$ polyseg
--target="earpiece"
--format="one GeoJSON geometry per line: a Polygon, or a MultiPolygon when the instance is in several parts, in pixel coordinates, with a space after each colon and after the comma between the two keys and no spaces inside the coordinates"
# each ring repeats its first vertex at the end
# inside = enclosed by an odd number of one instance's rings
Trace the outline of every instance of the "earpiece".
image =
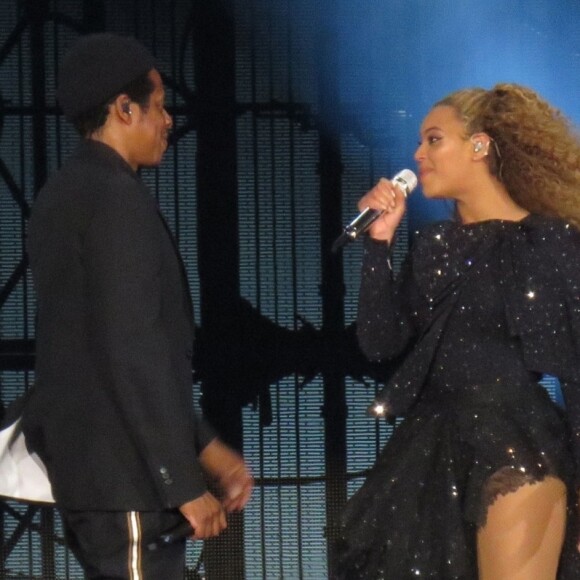
{"type": "Polygon", "coordinates": [[[130,103],[128,102],[123,102],[122,105],[122,111],[127,114],[131,114],[130,103]]]}
{"type": "Polygon", "coordinates": [[[477,153],[481,152],[484,146],[483,142],[479,141],[476,141],[474,144],[474,152],[477,153]]]}

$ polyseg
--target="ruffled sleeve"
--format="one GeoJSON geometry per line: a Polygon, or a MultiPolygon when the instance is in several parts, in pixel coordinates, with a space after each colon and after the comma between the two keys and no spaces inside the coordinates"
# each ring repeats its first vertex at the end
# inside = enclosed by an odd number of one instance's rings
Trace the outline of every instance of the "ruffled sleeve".
{"type": "Polygon", "coordinates": [[[562,229],[560,236],[563,241],[563,248],[560,255],[559,268],[563,277],[566,291],[565,300],[565,305],[570,325],[572,343],[575,350],[575,367],[569,377],[561,381],[562,387],[570,429],[571,441],[577,468],[576,480],[578,489],[580,486],[580,354],[580,233],[570,225],[565,225],[562,229]]]}
{"type": "MultiPolygon", "coordinates": [[[[503,256],[504,274],[503,284],[510,291],[506,293],[506,309],[512,333],[521,337],[524,360],[529,370],[556,376],[561,383],[570,430],[571,446],[577,466],[580,466],[580,233],[571,225],[559,219],[536,216],[530,216],[505,247],[503,256]]],[[[580,472],[576,478],[580,486],[580,472]]]]}

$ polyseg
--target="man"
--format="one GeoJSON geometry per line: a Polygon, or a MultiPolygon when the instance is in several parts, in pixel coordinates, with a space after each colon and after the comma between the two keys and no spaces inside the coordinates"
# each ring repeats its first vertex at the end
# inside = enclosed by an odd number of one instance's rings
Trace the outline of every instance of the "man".
{"type": "Polygon", "coordinates": [[[182,262],[173,239],[149,192],[137,174],[138,167],[159,165],[166,148],[172,121],[164,107],[164,87],[153,56],[136,40],[109,34],[83,36],[68,53],[60,67],[57,97],[66,116],[84,137],[75,154],[43,188],[35,204],[29,226],[29,257],[38,299],[38,324],[36,338],[36,383],[21,420],[28,443],[46,465],[71,547],[90,578],[183,579],[185,540],[151,551],[146,547],[187,519],[197,540],[216,535],[226,527],[226,511],[243,509],[251,493],[252,479],[240,456],[219,441],[209,427],[194,413],[192,401],[192,370],[193,326],[191,300],[182,262]],[[222,492],[218,499],[206,489],[205,476],[215,480],[222,492]]]}

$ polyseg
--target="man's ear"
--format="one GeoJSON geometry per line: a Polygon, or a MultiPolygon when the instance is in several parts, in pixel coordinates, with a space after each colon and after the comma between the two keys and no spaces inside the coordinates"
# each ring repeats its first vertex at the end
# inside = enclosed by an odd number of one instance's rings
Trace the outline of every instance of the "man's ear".
{"type": "Polygon", "coordinates": [[[130,123],[132,113],[131,102],[128,96],[124,94],[122,94],[117,97],[113,103],[114,110],[118,117],[126,123],[130,123]]]}

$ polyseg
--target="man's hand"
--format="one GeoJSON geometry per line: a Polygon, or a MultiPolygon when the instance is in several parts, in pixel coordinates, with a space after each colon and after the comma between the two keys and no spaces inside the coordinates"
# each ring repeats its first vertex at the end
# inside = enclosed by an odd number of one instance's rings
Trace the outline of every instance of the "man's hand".
{"type": "Polygon", "coordinates": [[[200,463],[208,475],[213,478],[224,493],[224,497],[222,501],[224,507],[228,512],[240,510],[246,505],[250,498],[253,486],[253,479],[241,456],[216,438],[204,448],[199,457],[200,463]]]}
{"type": "Polygon", "coordinates": [[[195,533],[191,539],[203,539],[216,536],[227,527],[226,519],[224,509],[221,504],[210,492],[206,492],[201,496],[180,506],[180,510],[183,515],[190,523],[195,533]]]}

